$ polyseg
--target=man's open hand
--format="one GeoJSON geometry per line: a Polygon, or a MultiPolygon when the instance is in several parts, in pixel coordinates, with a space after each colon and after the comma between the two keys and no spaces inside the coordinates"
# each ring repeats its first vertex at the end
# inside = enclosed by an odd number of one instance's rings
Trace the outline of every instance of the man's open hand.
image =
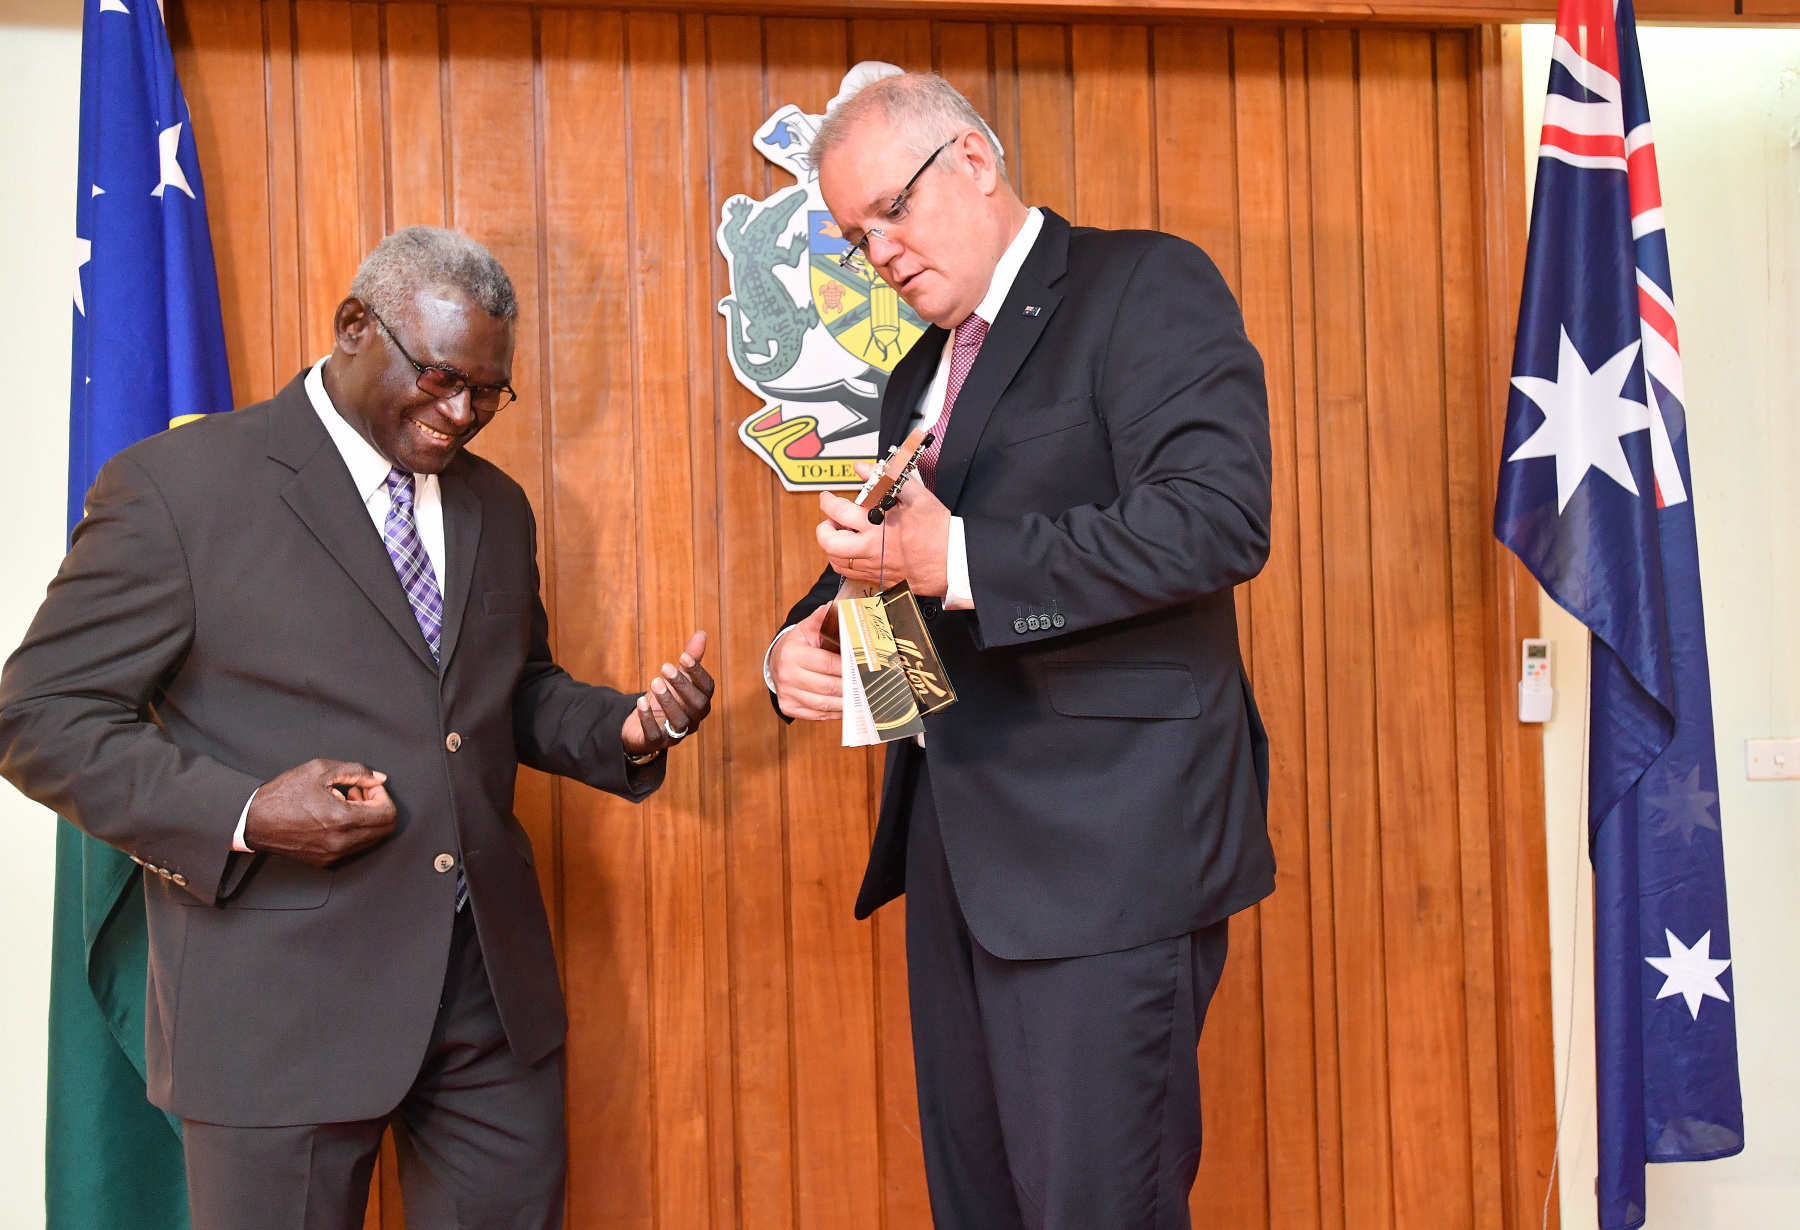
{"type": "Polygon", "coordinates": [[[395,828],[397,811],[385,788],[386,775],[354,762],[315,759],[285,772],[258,788],[246,819],[245,842],[253,851],[279,854],[323,869],[386,838],[395,828]]]}
{"type": "MultiPolygon", "coordinates": [[[[866,512],[849,500],[829,492],[820,493],[820,508],[828,519],[817,528],[817,539],[835,571],[843,576],[884,587],[906,580],[916,595],[939,597],[946,595],[950,512],[916,477],[901,489],[899,504],[889,512],[882,526],[870,526],[866,512]]],[[[865,479],[873,467],[859,462],[857,470],[865,479]]]]}
{"type": "Polygon", "coordinates": [[[790,718],[820,721],[839,718],[843,710],[841,663],[840,655],[822,647],[821,625],[834,606],[828,602],[780,636],[772,651],[770,665],[780,710],[790,718]]]}
{"type": "Polygon", "coordinates": [[[704,631],[696,631],[679,657],[680,666],[664,662],[659,677],[655,678],[623,724],[622,739],[626,752],[632,756],[641,757],[667,748],[692,731],[709,715],[716,683],[700,663],[708,641],[704,631]],[[663,725],[676,732],[672,737],[663,725]]]}

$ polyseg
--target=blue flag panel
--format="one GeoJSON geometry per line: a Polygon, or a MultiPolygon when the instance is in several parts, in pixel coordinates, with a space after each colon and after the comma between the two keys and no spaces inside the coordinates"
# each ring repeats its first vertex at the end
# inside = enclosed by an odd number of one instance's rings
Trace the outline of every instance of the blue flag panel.
{"type": "Polygon", "coordinates": [[[1552,596],[1592,631],[1589,849],[1594,869],[1600,1227],[1629,1230],[1645,1224],[1645,1163],[1706,1160],[1741,1152],[1743,1135],[1717,775],[1679,345],[1654,147],[1630,0],[1562,0],[1553,47],[1494,529],[1552,596]]]}

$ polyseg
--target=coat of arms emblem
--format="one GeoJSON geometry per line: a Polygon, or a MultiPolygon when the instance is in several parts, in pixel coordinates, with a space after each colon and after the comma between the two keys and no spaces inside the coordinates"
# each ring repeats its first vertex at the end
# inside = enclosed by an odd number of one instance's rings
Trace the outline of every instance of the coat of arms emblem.
{"type": "MultiPolygon", "coordinates": [[[[731,294],[718,305],[726,321],[728,358],[737,377],[765,402],[739,426],[739,438],[778,472],[785,487],[792,491],[859,487],[853,463],[876,460],[880,405],[890,372],[927,326],[859,256],[847,268],[839,259],[849,250],[825,206],[808,153],[823,116],[806,114],[790,103],[770,114],[752,137],[756,150],[800,181],[760,201],[738,194],[724,202],[717,239],[729,267],[731,294]]],[[[855,67],[845,78],[843,98],[871,77],[900,70],[872,63],[855,67]]]]}

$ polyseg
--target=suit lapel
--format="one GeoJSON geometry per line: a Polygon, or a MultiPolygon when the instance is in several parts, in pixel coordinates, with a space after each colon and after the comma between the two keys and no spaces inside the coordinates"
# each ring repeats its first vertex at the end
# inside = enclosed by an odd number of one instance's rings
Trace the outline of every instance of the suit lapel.
{"type": "Polygon", "coordinates": [[[1060,302],[1060,294],[1048,289],[1066,270],[1069,224],[1049,210],[1045,210],[1043,227],[990,328],[952,409],[936,472],[936,496],[947,507],[954,510],[981,436],[997,403],[1036,344],[1060,302]]]}
{"type": "Polygon", "coordinates": [[[948,331],[932,324],[914,343],[891,376],[882,404],[878,447],[880,455],[885,455],[887,449],[901,440],[904,428],[935,374],[948,331]]]}
{"type": "Polygon", "coordinates": [[[277,394],[268,456],[297,471],[280,493],[289,506],[425,665],[435,674],[438,670],[390,558],[358,494],[345,464],[318,419],[299,379],[277,394]]]}
{"type": "Polygon", "coordinates": [[[467,480],[468,464],[459,457],[439,478],[444,517],[445,539],[445,615],[440,646],[442,663],[448,668],[465,618],[482,528],[482,504],[467,480]]]}

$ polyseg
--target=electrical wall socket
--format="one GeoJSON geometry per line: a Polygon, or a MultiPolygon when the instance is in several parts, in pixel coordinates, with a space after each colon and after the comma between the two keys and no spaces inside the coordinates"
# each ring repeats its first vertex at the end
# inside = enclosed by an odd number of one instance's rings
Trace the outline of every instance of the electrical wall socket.
{"type": "Polygon", "coordinates": [[[1762,781],[1800,779],[1800,738],[1746,739],[1746,776],[1749,781],[1762,781]]]}

